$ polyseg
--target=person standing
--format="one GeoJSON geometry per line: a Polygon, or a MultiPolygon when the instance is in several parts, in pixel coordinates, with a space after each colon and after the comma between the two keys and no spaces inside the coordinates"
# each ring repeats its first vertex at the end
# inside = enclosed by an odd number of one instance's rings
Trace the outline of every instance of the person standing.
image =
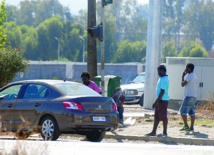
{"type": "MultiPolygon", "coordinates": [[[[90,73],[88,72],[82,72],[81,76],[82,82],[82,83],[90,88],[100,94],[102,94],[102,92],[100,88],[98,87],[96,83],[90,80],[90,73]]],[[[87,137],[86,137],[81,140],[82,141],[88,141],[87,137]]]]}
{"type": "Polygon", "coordinates": [[[122,89],[119,87],[118,86],[115,90],[115,92],[112,96],[113,99],[117,105],[117,109],[119,114],[119,123],[124,127],[125,127],[124,122],[124,116],[123,118],[124,109],[123,105],[125,100],[125,97],[122,93],[122,89]]]}
{"type": "Polygon", "coordinates": [[[81,77],[83,84],[87,86],[95,91],[100,94],[102,94],[102,92],[100,88],[98,87],[96,83],[90,80],[90,74],[87,72],[82,72],[81,77]]]}
{"type": "Polygon", "coordinates": [[[189,62],[186,66],[186,68],[184,71],[182,75],[182,79],[181,86],[184,87],[185,87],[185,92],[184,90],[185,97],[181,105],[180,110],[179,110],[182,117],[182,118],[184,125],[182,129],[179,131],[194,131],[195,113],[195,106],[197,94],[197,85],[198,81],[196,76],[193,71],[194,71],[194,64],[190,63],[189,62]],[[188,113],[191,119],[191,125],[190,128],[187,122],[187,115],[188,113]]]}
{"type": "Polygon", "coordinates": [[[167,126],[168,122],[167,111],[169,100],[168,89],[169,91],[169,79],[167,74],[166,73],[166,67],[163,65],[159,65],[159,66],[157,69],[159,77],[159,79],[157,83],[156,90],[156,96],[157,98],[155,102],[152,107],[153,108],[155,109],[154,120],[153,129],[151,133],[147,134],[147,136],[156,136],[157,127],[158,127],[160,121],[163,121],[163,136],[167,136],[167,126]]]}

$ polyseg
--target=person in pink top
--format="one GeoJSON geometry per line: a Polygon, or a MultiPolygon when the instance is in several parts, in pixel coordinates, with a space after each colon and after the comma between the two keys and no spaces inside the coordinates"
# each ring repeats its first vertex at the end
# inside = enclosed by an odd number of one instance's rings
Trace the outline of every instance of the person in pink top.
{"type": "Polygon", "coordinates": [[[87,86],[95,91],[100,94],[102,94],[102,92],[100,88],[98,87],[96,83],[90,80],[90,74],[87,72],[83,72],[81,75],[82,80],[83,84],[87,86]]]}
{"type": "MultiPolygon", "coordinates": [[[[81,76],[82,82],[82,83],[95,91],[100,94],[102,94],[102,92],[100,88],[98,87],[96,83],[90,80],[90,74],[87,72],[82,72],[81,76]]],[[[88,141],[88,140],[86,137],[81,140],[82,141],[88,141]]]]}

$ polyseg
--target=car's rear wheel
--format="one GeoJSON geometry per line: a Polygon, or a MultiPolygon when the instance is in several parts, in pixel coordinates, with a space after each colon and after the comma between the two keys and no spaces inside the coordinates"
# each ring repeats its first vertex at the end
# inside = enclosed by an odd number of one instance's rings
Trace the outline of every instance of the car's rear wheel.
{"type": "Polygon", "coordinates": [[[46,116],[46,117],[42,119],[41,124],[41,135],[44,140],[56,140],[58,139],[60,135],[60,131],[59,130],[58,125],[54,118],[50,116],[46,116]]]}
{"type": "Polygon", "coordinates": [[[105,136],[106,132],[107,131],[93,131],[91,132],[87,134],[86,133],[86,137],[89,141],[94,142],[98,142],[102,141],[105,136]]]}
{"type": "Polygon", "coordinates": [[[29,131],[25,131],[19,130],[21,131],[17,131],[16,134],[16,138],[19,140],[23,140],[27,139],[30,135],[31,133],[29,131]]]}

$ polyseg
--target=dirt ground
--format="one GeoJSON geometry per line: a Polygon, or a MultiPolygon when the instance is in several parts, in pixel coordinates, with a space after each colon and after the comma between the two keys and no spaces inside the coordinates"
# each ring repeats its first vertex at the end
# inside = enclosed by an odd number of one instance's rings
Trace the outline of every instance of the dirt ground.
{"type": "MultiPolygon", "coordinates": [[[[169,121],[168,126],[168,136],[173,137],[184,137],[195,138],[210,139],[214,139],[214,132],[213,134],[214,128],[214,115],[213,110],[207,109],[203,107],[196,107],[196,119],[195,123],[194,132],[191,132],[179,131],[182,127],[183,125],[181,117],[178,111],[168,109],[168,117],[169,121]]],[[[141,107],[137,105],[131,106],[126,105],[125,108],[125,112],[127,113],[131,112],[132,113],[139,112],[150,113],[145,115],[145,117],[133,117],[131,118],[136,120],[135,124],[132,126],[128,126],[124,128],[118,128],[115,132],[114,130],[113,134],[136,135],[144,135],[150,132],[151,132],[153,125],[153,120],[154,115],[150,112],[155,112],[153,111],[144,109],[141,107]]],[[[160,122],[157,132],[158,136],[161,136],[163,128],[161,123],[160,122]]],[[[190,120],[188,116],[189,125],[190,124],[190,120]]]]}

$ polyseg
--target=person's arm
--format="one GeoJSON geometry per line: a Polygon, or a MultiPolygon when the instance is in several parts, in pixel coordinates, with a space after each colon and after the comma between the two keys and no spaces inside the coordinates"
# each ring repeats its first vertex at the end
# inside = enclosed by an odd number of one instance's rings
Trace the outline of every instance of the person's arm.
{"type": "Polygon", "coordinates": [[[165,92],[164,88],[163,90],[162,88],[161,90],[158,97],[152,107],[153,108],[155,108],[160,100],[161,100],[165,92]]]}
{"type": "Polygon", "coordinates": [[[121,104],[124,104],[125,100],[125,96],[123,95],[122,94],[120,98],[121,104]]]}
{"type": "Polygon", "coordinates": [[[97,93],[102,94],[102,92],[100,88],[98,87],[96,83],[94,83],[94,89],[97,93]]]}
{"type": "Polygon", "coordinates": [[[187,74],[185,70],[182,75],[182,79],[181,86],[183,87],[187,85],[188,84],[187,80],[184,80],[185,75],[187,74]]]}
{"type": "Polygon", "coordinates": [[[116,106],[120,106],[124,104],[125,100],[125,96],[123,95],[122,94],[119,98],[119,102],[120,101],[118,105],[116,106]]]}

